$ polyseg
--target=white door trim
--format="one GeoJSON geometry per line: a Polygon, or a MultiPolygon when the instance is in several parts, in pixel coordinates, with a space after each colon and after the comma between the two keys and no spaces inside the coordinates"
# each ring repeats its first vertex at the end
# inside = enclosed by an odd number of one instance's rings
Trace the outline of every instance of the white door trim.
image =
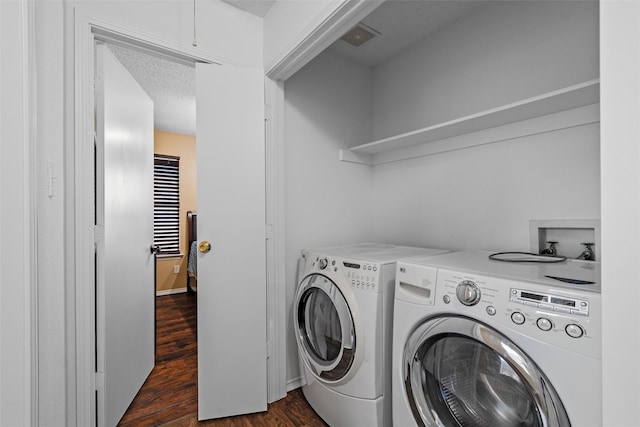
{"type": "MultiPolygon", "coordinates": [[[[67,223],[73,227],[66,235],[66,252],[70,261],[67,280],[67,293],[75,296],[75,306],[70,307],[69,319],[73,319],[69,324],[67,332],[68,346],[73,352],[70,356],[68,420],[70,425],[88,426],[95,425],[96,408],[94,395],[96,387],[94,348],[95,344],[95,301],[94,218],[94,173],[92,141],[94,137],[93,122],[94,97],[93,90],[94,68],[94,38],[99,38],[128,44],[189,62],[198,62],[238,65],[215,54],[177,44],[97,16],[74,9],[74,89],[73,138],[66,143],[65,150],[70,163],[68,167],[74,172],[73,179],[66,182],[67,205],[72,207],[67,214],[67,223]]],[[[271,341],[279,344],[271,347],[268,379],[277,379],[274,383],[275,391],[268,396],[270,402],[284,395],[278,390],[284,388],[286,369],[281,368],[285,363],[285,336],[284,321],[273,320],[275,311],[284,304],[284,279],[271,281],[267,291],[267,320],[271,333],[271,341]]],[[[270,250],[266,261],[270,271],[276,271],[274,266],[283,264],[283,249],[276,250],[277,245],[267,245],[270,250]]],[[[273,175],[267,175],[267,187],[274,188],[274,184],[269,182],[273,175]]],[[[267,162],[271,162],[272,156],[267,154],[267,162]]],[[[274,166],[268,163],[267,168],[273,170],[274,166]]]]}
{"type": "Polygon", "coordinates": [[[268,402],[273,402],[287,395],[286,385],[287,367],[286,360],[286,324],[287,308],[285,304],[286,292],[285,245],[284,188],[285,184],[284,169],[284,145],[281,138],[284,133],[284,114],[273,114],[284,111],[284,83],[265,77],[265,151],[266,173],[266,218],[267,228],[266,235],[267,262],[267,394],[268,402]]]}
{"type": "Polygon", "coordinates": [[[331,4],[324,12],[298,40],[294,40],[289,51],[266,67],[265,93],[266,153],[266,165],[267,177],[266,186],[267,258],[267,306],[268,401],[272,402],[286,396],[287,391],[297,387],[287,385],[286,337],[288,309],[286,305],[285,226],[284,168],[285,158],[284,93],[285,81],[335,41],[338,37],[381,4],[385,0],[340,0],[331,4]]]}
{"type": "Polygon", "coordinates": [[[93,82],[94,71],[93,56],[93,36],[88,17],[76,13],[75,19],[74,120],[73,143],[64,148],[71,152],[68,158],[73,159],[74,181],[67,181],[66,197],[73,201],[73,215],[74,233],[66,246],[72,252],[69,259],[73,260],[73,269],[67,282],[70,294],[75,294],[75,322],[66,336],[71,340],[75,339],[75,343],[70,343],[70,347],[75,349],[75,402],[68,403],[75,406],[75,414],[68,414],[68,420],[75,420],[71,425],[94,425],[96,418],[95,396],[96,384],[95,372],[96,368],[93,352],[95,347],[95,301],[94,216],[94,201],[93,128],[93,113],[94,105],[93,82]]]}
{"type": "Polygon", "coordinates": [[[37,194],[36,131],[35,112],[37,108],[36,100],[34,0],[19,0],[11,2],[0,2],[0,43],[2,47],[2,57],[0,61],[0,85],[3,95],[0,113],[0,171],[0,203],[3,207],[0,213],[0,229],[2,233],[0,248],[0,337],[0,424],[15,425],[38,425],[38,417],[37,256],[36,198],[37,194]]]}
{"type": "Polygon", "coordinates": [[[600,38],[601,122],[600,149],[602,251],[605,258],[602,263],[602,283],[608,284],[602,288],[602,373],[603,419],[594,421],[606,426],[636,425],[640,416],[640,368],[637,363],[640,352],[640,337],[636,331],[640,325],[640,318],[636,315],[622,317],[619,313],[636,313],[640,295],[640,290],[636,285],[640,277],[640,271],[637,266],[640,250],[636,245],[627,243],[640,234],[640,160],[638,116],[640,111],[640,3],[631,1],[600,1],[600,38]]]}
{"type": "Polygon", "coordinates": [[[298,39],[293,41],[288,49],[280,57],[265,66],[265,74],[271,79],[285,81],[334,42],[343,34],[358,23],[362,19],[382,4],[386,0],[335,0],[314,21],[307,30],[301,33],[298,39]]]}

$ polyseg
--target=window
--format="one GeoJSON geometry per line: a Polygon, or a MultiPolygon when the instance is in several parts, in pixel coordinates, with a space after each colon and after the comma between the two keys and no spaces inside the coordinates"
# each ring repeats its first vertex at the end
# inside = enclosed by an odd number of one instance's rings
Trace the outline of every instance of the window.
{"type": "Polygon", "coordinates": [[[179,239],[179,216],[180,200],[179,177],[179,157],[160,155],[156,154],[154,157],[154,244],[160,246],[161,250],[160,255],[173,255],[180,254],[179,239]]]}

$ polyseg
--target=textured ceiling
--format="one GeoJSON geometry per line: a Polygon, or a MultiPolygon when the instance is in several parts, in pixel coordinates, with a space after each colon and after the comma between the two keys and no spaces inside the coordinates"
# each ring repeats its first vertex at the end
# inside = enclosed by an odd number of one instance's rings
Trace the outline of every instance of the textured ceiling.
{"type": "Polygon", "coordinates": [[[195,73],[195,68],[137,51],[119,46],[109,44],[110,49],[154,102],[154,129],[189,135],[195,135],[196,130],[195,73]]]}
{"type": "Polygon", "coordinates": [[[388,0],[366,17],[360,21],[381,34],[356,48],[340,39],[329,47],[338,53],[364,65],[373,66],[391,58],[411,45],[427,37],[431,34],[480,6],[483,1],[445,0],[388,0]]]}

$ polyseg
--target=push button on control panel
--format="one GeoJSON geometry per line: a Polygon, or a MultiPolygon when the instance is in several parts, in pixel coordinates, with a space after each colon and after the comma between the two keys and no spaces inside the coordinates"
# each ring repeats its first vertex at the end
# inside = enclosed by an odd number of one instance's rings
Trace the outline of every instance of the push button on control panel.
{"type": "Polygon", "coordinates": [[[579,338],[583,336],[584,334],[584,329],[580,326],[576,324],[568,324],[565,328],[566,334],[573,338],[579,338]]]}
{"type": "Polygon", "coordinates": [[[540,330],[544,331],[548,331],[552,329],[553,325],[551,321],[549,319],[545,318],[539,318],[536,322],[537,325],[540,330]]]}
{"type": "Polygon", "coordinates": [[[513,314],[512,312],[511,318],[514,323],[518,325],[521,325],[525,323],[525,316],[520,312],[514,312],[513,314]]]}
{"type": "Polygon", "coordinates": [[[373,273],[379,269],[376,265],[366,264],[360,264],[353,262],[348,262],[344,261],[344,266],[349,268],[346,276],[351,279],[352,286],[359,289],[370,290],[375,290],[377,286],[377,282],[379,278],[377,274],[373,273]]]}

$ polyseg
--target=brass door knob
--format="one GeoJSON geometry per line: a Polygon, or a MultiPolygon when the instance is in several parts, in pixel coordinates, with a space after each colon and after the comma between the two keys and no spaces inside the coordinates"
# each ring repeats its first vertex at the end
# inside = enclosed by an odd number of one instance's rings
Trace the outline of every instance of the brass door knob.
{"type": "Polygon", "coordinates": [[[198,248],[200,252],[207,253],[211,250],[211,244],[207,241],[202,241],[201,243],[200,241],[198,248]]]}

